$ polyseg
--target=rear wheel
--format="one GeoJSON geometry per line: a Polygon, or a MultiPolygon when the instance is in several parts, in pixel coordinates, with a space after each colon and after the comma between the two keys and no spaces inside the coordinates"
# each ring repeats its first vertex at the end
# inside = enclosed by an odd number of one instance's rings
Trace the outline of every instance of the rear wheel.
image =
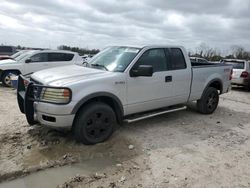
{"type": "Polygon", "coordinates": [[[199,112],[205,114],[209,114],[213,113],[216,109],[218,105],[219,101],[219,95],[217,89],[216,89],[212,87],[208,87],[204,92],[204,93],[201,98],[201,99],[197,101],[197,107],[199,112]]]}
{"type": "Polygon", "coordinates": [[[74,126],[73,130],[75,138],[78,141],[88,145],[102,142],[106,140],[112,135],[114,128],[116,125],[116,117],[114,112],[112,108],[109,106],[103,103],[99,102],[95,102],[87,105],[83,107],[77,115],[74,126]]]}

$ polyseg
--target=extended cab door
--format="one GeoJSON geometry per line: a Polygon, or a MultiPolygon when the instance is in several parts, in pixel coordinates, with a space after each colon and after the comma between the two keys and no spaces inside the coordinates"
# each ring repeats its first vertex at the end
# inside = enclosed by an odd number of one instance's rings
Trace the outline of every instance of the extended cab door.
{"type": "Polygon", "coordinates": [[[179,48],[168,48],[166,49],[165,49],[170,58],[169,57],[170,60],[168,64],[168,70],[167,75],[170,75],[172,78],[172,85],[173,83],[171,100],[169,104],[171,105],[185,103],[187,102],[189,97],[192,79],[192,75],[191,64],[188,56],[183,54],[183,50],[179,48]]]}
{"type": "Polygon", "coordinates": [[[145,51],[138,60],[133,66],[130,71],[137,69],[139,65],[151,65],[153,68],[153,75],[150,77],[139,76],[137,77],[131,77],[130,73],[128,73],[127,80],[127,101],[126,114],[131,114],[133,113],[145,111],[162,107],[167,106],[169,100],[173,94],[173,83],[169,74],[167,70],[167,60],[164,48],[157,48],[155,49],[150,49],[145,51]]]}

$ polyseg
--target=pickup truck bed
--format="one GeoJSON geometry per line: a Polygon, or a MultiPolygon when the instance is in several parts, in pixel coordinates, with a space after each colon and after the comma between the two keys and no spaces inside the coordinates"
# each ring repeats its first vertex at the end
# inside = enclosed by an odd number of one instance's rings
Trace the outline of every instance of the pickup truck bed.
{"type": "Polygon", "coordinates": [[[207,64],[201,63],[192,63],[192,84],[191,88],[189,101],[192,101],[201,98],[201,96],[206,86],[213,82],[215,83],[214,85],[218,90],[220,95],[221,94],[228,92],[230,88],[229,86],[231,82],[230,78],[229,80],[231,70],[230,66],[226,66],[222,64],[208,63],[207,64]],[[221,82],[222,80],[226,80],[226,84],[222,84],[221,82]]]}

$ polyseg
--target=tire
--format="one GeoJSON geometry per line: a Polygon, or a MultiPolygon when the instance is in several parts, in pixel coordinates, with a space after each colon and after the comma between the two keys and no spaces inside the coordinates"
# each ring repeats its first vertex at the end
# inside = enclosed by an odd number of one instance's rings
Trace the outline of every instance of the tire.
{"type": "Polygon", "coordinates": [[[77,141],[87,145],[91,145],[103,142],[109,138],[112,134],[117,123],[116,118],[116,116],[112,108],[106,104],[105,104],[101,102],[95,102],[85,105],[77,114],[76,119],[74,123],[73,130],[74,136],[77,141]]]}
{"type": "Polygon", "coordinates": [[[205,114],[212,114],[216,109],[218,105],[219,101],[219,95],[217,89],[216,89],[212,87],[207,87],[209,88],[206,88],[200,100],[197,101],[197,108],[200,113],[205,114]]]}
{"type": "Polygon", "coordinates": [[[8,72],[4,72],[1,79],[2,83],[5,87],[11,87],[11,83],[10,76],[11,73],[14,74],[13,72],[9,72],[8,70],[8,72]]]}

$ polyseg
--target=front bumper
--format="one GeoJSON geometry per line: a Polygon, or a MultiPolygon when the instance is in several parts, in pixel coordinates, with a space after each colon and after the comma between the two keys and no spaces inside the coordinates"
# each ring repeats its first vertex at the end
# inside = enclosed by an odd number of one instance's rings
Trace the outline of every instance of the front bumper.
{"type": "Polygon", "coordinates": [[[57,109],[61,108],[65,109],[61,111],[65,112],[68,111],[66,110],[68,109],[63,107],[68,106],[69,106],[68,112],[71,112],[71,108],[72,104],[70,105],[63,105],[51,104],[43,102],[40,102],[38,98],[36,98],[36,93],[34,93],[34,87],[39,88],[46,87],[44,86],[35,84],[31,82],[30,81],[26,87],[24,83],[25,78],[24,77],[20,75],[18,79],[17,98],[18,103],[20,111],[25,114],[27,120],[30,125],[33,125],[39,123],[50,127],[67,129],[71,128],[74,120],[75,114],[56,114],[56,110],[51,110],[55,113],[51,113],[51,111],[47,110],[46,113],[44,109],[57,109]]]}

